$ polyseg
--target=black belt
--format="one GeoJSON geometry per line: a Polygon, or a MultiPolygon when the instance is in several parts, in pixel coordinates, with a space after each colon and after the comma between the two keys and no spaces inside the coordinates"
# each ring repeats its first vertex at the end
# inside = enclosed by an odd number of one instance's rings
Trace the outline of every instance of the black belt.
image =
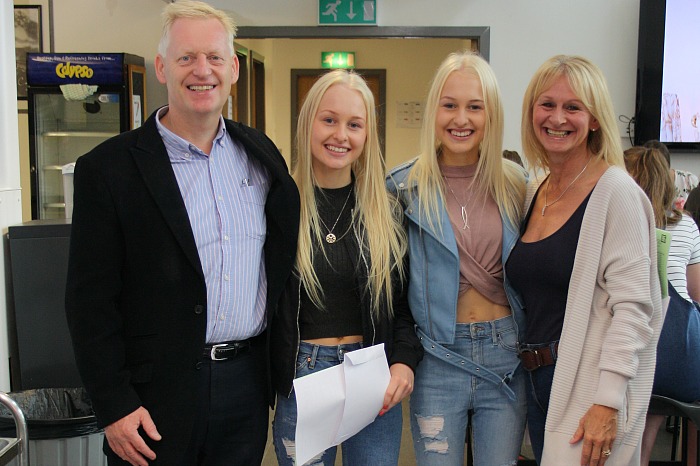
{"type": "Polygon", "coordinates": [[[239,354],[249,349],[252,344],[251,338],[246,340],[226,342],[208,345],[205,345],[203,352],[204,358],[214,361],[225,361],[234,358],[239,354]]]}

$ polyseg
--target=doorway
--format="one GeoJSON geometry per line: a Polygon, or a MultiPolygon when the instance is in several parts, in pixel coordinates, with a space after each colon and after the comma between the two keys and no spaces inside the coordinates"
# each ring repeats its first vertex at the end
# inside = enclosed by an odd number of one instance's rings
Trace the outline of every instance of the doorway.
{"type": "Polygon", "coordinates": [[[258,51],[266,57],[266,131],[290,163],[296,122],[292,106],[296,106],[296,92],[292,92],[293,83],[291,69],[322,69],[321,52],[326,51],[355,51],[357,69],[385,69],[386,73],[385,97],[380,107],[385,118],[382,141],[387,167],[392,167],[416,155],[419,147],[419,127],[418,110],[424,100],[434,71],[448,53],[466,49],[477,50],[488,59],[490,29],[485,27],[249,27],[241,26],[236,39],[249,49],[258,51]],[[406,125],[402,109],[410,109],[413,119],[406,125]]]}

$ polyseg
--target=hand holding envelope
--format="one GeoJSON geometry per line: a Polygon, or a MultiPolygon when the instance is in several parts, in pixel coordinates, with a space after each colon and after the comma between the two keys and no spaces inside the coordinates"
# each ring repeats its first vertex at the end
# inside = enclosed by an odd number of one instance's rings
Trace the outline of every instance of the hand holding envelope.
{"type": "Polygon", "coordinates": [[[383,404],[383,398],[391,378],[383,343],[344,354],[344,363],[295,380],[294,387],[296,396],[298,413],[295,438],[296,450],[296,465],[300,466],[319,453],[348,439],[375,420],[383,404]]]}

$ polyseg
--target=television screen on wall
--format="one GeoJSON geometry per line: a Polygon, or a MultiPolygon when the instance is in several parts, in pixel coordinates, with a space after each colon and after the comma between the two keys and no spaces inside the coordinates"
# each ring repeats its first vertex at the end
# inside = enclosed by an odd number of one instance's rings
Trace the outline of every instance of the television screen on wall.
{"type": "Polygon", "coordinates": [[[640,0],[638,55],[634,142],[639,145],[651,139],[657,139],[665,143],[673,150],[683,150],[700,151],[700,0],[640,0]]]}

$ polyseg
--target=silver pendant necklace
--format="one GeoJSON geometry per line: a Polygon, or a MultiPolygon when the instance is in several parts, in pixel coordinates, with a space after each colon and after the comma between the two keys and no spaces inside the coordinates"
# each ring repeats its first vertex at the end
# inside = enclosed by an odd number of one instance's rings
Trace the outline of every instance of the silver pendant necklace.
{"type": "Polygon", "coordinates": [[[547,195],[550,185],[550,177],[547,178],[547,186],[545,192],[544,205],[542,209],[541,214],[543,217],[545,214],[546,208],[551,206],[560,200],[563,196],[569,189],[582,175],[584,173],[592,158],[592,156],[590,156],[586,164],[581,171],[573,180],[555,200],[548,204],[547,201],[547,195]]]}
{"type": "Polygon", "coordinates": [[[332,244],[336,242],[337,238],[333,231],[338,223],[342,215],[350,197],[353,191],[353,187],[349,191],[344,203],[333,225],[330,230],[323,220],[320,215],[318,217],[325,229],[329,230],[325,237],[326,243],[332,244]]]}
{"type": "Polygon", "coordinates": [[[472,190],[471,190],[473,182],[469,185],[468,192],[469,190],[469,196],[464,205],[460,203],[455,193],[451,187],[446,177],[443,175],[444,180],[446,185],[457,203],[461,209],[461,216],[463,224],[462,226],[462,230],[470,229],[469,221],[467,212],[466,207],[469,203],[471,199],[472,190]]]}

